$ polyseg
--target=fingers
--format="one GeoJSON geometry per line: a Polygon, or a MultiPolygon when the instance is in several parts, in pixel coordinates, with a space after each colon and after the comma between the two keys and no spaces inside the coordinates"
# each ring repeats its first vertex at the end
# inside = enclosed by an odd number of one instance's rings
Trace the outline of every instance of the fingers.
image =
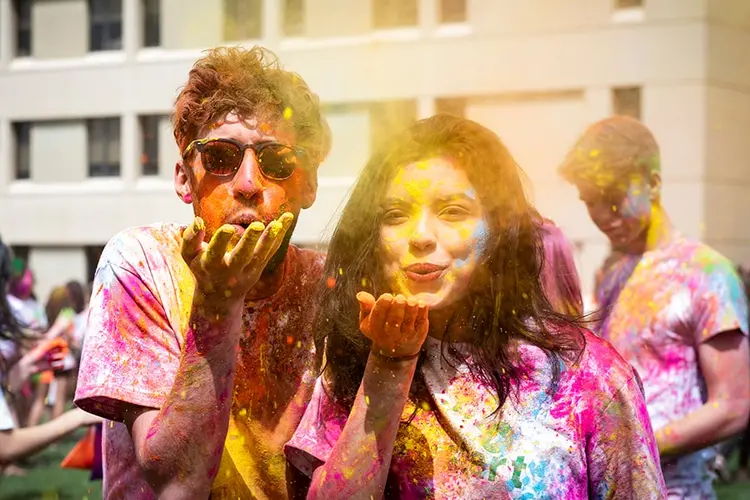
{"type": "Polygon", "coordinates": [[[418,302],[411,296],[406,303],[403,321],[401,325],[401,330],[404,332],[409,332],[414,330],[415,325],[415,321],[417,317],[418,311],[418,302]]]}
{"type": "Polygon", "coordinates": [[[205,223],[200,217],[196,217],[193,221],[183,232],[183,238],[181,252],[183,259],[188,263],[192,262],[200,253],[203,241],[205,237],[205,223]]]}
{"type": "Polygon", "coordinates": [[[360,323],[366,319],[370,314],[375,304],[375,299],[370,293],[362,291],[362,292],[357,293],[356,298],[358,300],[360,307],[360,315],[359,317],[360,323]]]}
{"type": "Polygon", "coordinates": [[[248,226],[237,245],[232,252],[230,259],[230,267],[241,270],[250,262],[257,244],[266,227],[261,222],[255,221],[248,226]]]}
{"type": "Polygon", "coordinates": [[[292,224],[294,217],[291,213],[286,212],[271,224],[275,226],[269,229],[269,242],[267,252],[263,257],[264,264],[274,255],[281,245],[286,235],[292,224]]]}
{"type": "Polygon", "coordinates": [[[401,327],[404,320],[405,313],[406,299],[403,295],[397,295],[387,313],[385,323],[388,330],[392,333],[401,331],[401,327]]]}
{"type": "Polygon", "coordinates": [[[414,324],[414,331],[421,335],[426,335],[428,331],[429,326],[429,322],[428,317],[429,309],[424,303],[420,302],[417,308],[417,312],[414,324]]]}
{"type": "Polygon", "coordinates": [[[270,259],[279,248],[294,218],[292,214],[288,213],[284,213],[280,218],[269,223],[261,235],[255,246],[255,250],[252,258],[248,264],[248,267],[252,267],[255,271],[259,272],[263,270],[270,259]]]}
{"type": "Polygon", "coordinates": [[[369,336],[376,331],[376,336],[377,335],[384,331],[387,313],[393,301],[393,296],[387,293],[380,296],[375,303],[370,314],[369,321],[370,333],[363,332],[369,336]]]}
{"type": "Polygon", "coordinates": [[[227,246],[235,233],[234,227],[230,225],[223,225],[215,232],[209,243],[203,258],[203,263],[205,267],[216,267],[222,262],[227,251],[227,246]]]}

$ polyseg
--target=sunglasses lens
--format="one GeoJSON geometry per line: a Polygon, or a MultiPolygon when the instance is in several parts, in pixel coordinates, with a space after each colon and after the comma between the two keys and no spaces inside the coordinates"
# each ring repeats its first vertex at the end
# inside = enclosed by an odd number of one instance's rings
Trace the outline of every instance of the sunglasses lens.
{"type": "Polygon", "coordinates": [[[204,168],[210,173],[221,176],[233,174],[242,161],[242,152],[239,147],[231,143],[219,141],[214,141],[204,144],[202,152],[202,160],[204,168]]]}
{"type": "Polygon", "coordinates": [[[281,144],[266,144],[259,152],[257,156],[260,167],[264,175],[270,179],[281,180],[289,178],[300,164],[301,159],[297,150],[281,144]]]}

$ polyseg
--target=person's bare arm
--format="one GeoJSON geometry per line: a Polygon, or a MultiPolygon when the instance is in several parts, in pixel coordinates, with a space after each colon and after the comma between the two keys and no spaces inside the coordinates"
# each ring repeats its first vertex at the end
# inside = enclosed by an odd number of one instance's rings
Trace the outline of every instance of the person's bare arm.
{"type": "Polygon", "coordinates": [[[708,397],[706,403],[680,420],[674,421],[656,432],[657,443],[662,457],[678,456],[710,446],[737,434],[746,427],[750,413],[750,367],[747,337],[737,330],[720,333],[698,346],[699,365],[706,383],[708,397]]]}
{"type": "Polygon", "coordinates": [[[241,329],[241,320],[245,295],[256,283],[271,256],[276,252],[292,220],[291,214],[286,214],[278,221],[272,222],[264,229],[261,223],[251,225],[231,253],[225,251],[234,231],[228,226],[217,231],[208,245],[203,242],[205,229],[200,218],[186,230],[183,247],[183,256],[196,277],[196,292],[184,346],[174,384],[166,400],[160,409],[139,408],[136,412],[125,412],[125,422],[132,436],[138,462],[150,484],[160,498],[207,498],[220,462],[228,425],[234,382],[236,356],[241,329]]]}
{"type": "Polygon", "coordinates": [[[19,459],[30,455],[53,443],[82,426],[91,425],[101,421],[102,419],[86,413],[78,409],[73,409],[53,420],[37,426],[4,431],[0,431],[0,468],[19,459]]]}
{"type": "Polygon", "coordinates": [[[382,498],[384,492],[401,415],[408,396],[417,362],[416,357],[409,357],[419,352],[427,333],[427,308],[400,297],[394,299],[389,295],[382,296],[375,305],[371,296],[361,293],[358,297],[362,305],[361,323],[369,319],[369,324],[362,328],[363,333],[373,340],[372,352],[368,360],[362,382],[349,417],[328,461],[315,470],[307,497],[309,499],[361,499],[382,498]],[[397,361],[387,359],[382,356],[405,358],[397,361]]]}

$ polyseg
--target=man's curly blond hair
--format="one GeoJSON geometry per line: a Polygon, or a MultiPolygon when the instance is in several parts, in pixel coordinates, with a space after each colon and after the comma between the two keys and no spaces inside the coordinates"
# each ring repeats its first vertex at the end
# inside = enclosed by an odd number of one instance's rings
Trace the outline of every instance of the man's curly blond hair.
{"type": "Polygon", "coordinates": [[[316,168],[326,157],[330,149],[330,129],[321,112],[318,97],[312,93],[306,83],[298,74],[281,69],[276,56],[269,50],[256,46],[248,49],[240,47],[219,47],[210,50],[195,63],[189,74],[188,80],[177,97],[172,121],[174,136],[182,153],[203,128],[220,120],[228,113],[235,112],[241,118],[261,117],[268,120],[289,120],[296,137],[296,144],[311,152],[312,168],[316,168]]]}

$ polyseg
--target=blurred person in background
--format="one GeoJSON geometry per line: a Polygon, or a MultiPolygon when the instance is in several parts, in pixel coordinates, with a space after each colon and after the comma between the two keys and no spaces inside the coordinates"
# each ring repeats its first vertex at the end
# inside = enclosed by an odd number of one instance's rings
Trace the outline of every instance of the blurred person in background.
{"type": "MultiPolygon", "coordinates": [[[[62,366],[57,369],[44,372],[37,383],[27,425],[33,426],[38,424],[47,408],[51,408],[51,417],[55,418],[62,415],[69,400],[70,389],[75,385],[74,377],[77,364],[75,355],[71,348],[73,340],[76,317],[84,310],[84,303],[82,294],[73,296],[69,285],[55,287],[51,292],[45,307],[45,315],[51,323],[60,322],[66,325],[64,330],[58,338],[63,342],[67,350],[62,366]]],[[[74,293],[80,291],[75,288],[74,293]]]]}
{"type": "Polygon", "coordinates": [[[4,472],[14,461],[28,456],[55,442],[80,427],[100,422],[100,418],[86,413],[78,409],[74,409],[43,425],[19,429],[17,420],[7,402],[7,396],[15,394],[28,377],[43,370],[53,368],[61,363],[65,353],[58,344],[41,343],[26,350],[24,344],[31,342],[28,329],[13,312],[10,306],[8,289],[12,278],[12,259],[10,249],[0,241],[0,471],[4,472]]]}
{"type": "Polygon", "coordinates": [[[573,249],[572,245],[561,229],[552,220],[544,219],[540,225],[544,254],[544,259],[541,274],[542,287],[548,299],[555,309],[576,318],[581,318],[584,314],[584,306],[579,275],[576,267],[573,249]]]}
{"type": "Polygon", "coordinates": [[[608,237],[618,258],[606,268],[599,287],[597,305],[606,314],[597,329],[638,371],[643,381],[649,413],[655,430],[670,498],[701,499],[714,498],[713,479],[706,457],[714,445],[744,431],[750,414],[750,374],[748,340],[748,310],[743,287],[731,262],[708,246],[684,236],[673,226],[661,201],[660,153],[655,138],[645,125],[633,118],[617,116],[592,124],[572,148],[560,168],[563,177],[576,186],[594,224],[608,237]]]}
{"type": "Polygon", "coordinates": [[[25,262],[18,258],[14,258],[12,264],[13,275],[9,287],[9,293],[8,300],[16,315],[25,326],[30,329],[41,332],[47,329],[49,322],[46,316],[44,308],[37,299],[34,293],[34,289],[35,279],[32,271],[25,262]]]}
{"type": "MultiPolygon", "coordinates": [[[[85,335],[85,328],[88,315],[90,292],[90,287],[84,287],[79,281],[70,281],[65,286],[67,290],[75,316],[73,320],[73,329],[71,337],[70,347],[75,359],[75,368],[76,372],[80,361],[80,357],[85,335]]],[[[73,383],[76,383],[74,378],[73,383]]]]}

